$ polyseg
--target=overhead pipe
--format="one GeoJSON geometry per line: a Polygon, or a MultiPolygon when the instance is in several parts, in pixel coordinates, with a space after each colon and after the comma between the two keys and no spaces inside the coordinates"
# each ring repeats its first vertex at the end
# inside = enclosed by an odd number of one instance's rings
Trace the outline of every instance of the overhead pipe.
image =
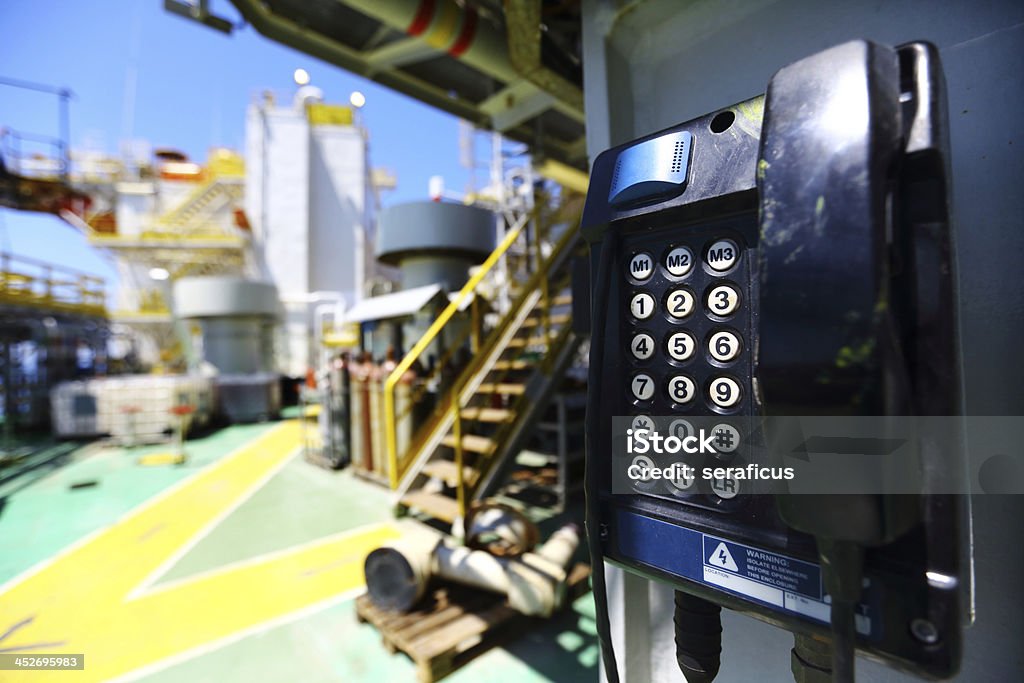
{"type": "Polygon", "coordinates": [[[508,22],[507,37],[490,22],[480,20],[477,10],[470,5],[461,6],[453,0],[344,0],[345,4],[395,29],[422,40],[427,44],[510,86],[522,80],[527,80],[538,88],[556,97],[560,104],[558,109],[578,121],[584,122],[582,90],[542,65],[540,58],[540,1],[505,0],[505,11],[508,22]]]}
{"type": "Polygon", "coordinates": [[[507,25],[507,34],[508,53],[511,64],[519,75],[581,113],[585,110],[582,89],[542,64],[541,55],[541,0],[503,0],[507,25]]]}
{"type": "MultiPolygon", "coordinates": [[[[230,0],[248,24],[264,36],[384,85],[483,128],[489,127],[492,118],[476,105],[401,70],[391,69],[382,71],[368,60],[366,54],[342,44],[275,13],[260,0],[230,0]]],[[[469,27],[459,23],[455,37],[448,46],[449,54],[454,47],[459,59],[471,58],[484,65],[494,59],[498,69],[512,82],[522,80],[511,67],[501,69],[502,59],[493,55],[503,45],[502,40],[493,40],[494,30],[483,30],[483,35],[491,35],[490,43],[477,45],[475,40],[468,40],[465,36],[470,34],[479,39],[479,22],[471,33],[469,27]]],[[[395,7],[417,5],[412,10],[418,10],[420,2],[438,4],[432,0],[345,0],[347,4],[374,18],[387,9],[387,16],[398,16],[395,7]]],[[[548,138],[544,144],[558,151],[564,159],[574,159],[580,157],[576,144],[548,138]]],[[[419,34],[430,32],[435,43],[443,35],[453,16],[449,9],[435,31],[432,20],[419,34]]],[[[561,103],[558,110],[584,123],[583,112],[561,103]]],[[[404,31],[412,25],[417,14],[411,10],[403,22],[393,28],[404,31]]],[[[529,129],[520,127],[513,135],[524,141],[532,139],[529,129]]],[[[453,6],[461,13],[461,9],[450,0],[441,0],[453,6]]],[[[488,68],[481,66],[480,70],[492,76],[488,68]]]]}

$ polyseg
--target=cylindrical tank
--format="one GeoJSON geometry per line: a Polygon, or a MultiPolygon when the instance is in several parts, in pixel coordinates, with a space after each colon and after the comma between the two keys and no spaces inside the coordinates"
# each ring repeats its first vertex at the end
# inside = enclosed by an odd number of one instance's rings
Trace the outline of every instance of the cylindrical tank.
{"type": "Polygon", "coordinates": [[[219,412],[232,422],[250,422],[272,418],[279,412],[281,400],[279,379],[274,370],[273,342],[275,325],[280,306],[275,285],[232,276],[204,276],[180,279],[175,283],[173,293],[175,313],[180,320],[198,324],[201,332],[202,358],[219,372],[216,382],[219,412]]]}
{"type": "Polygon", "coordinates": [[[273,329],[279,306],[276,288],[272,284],[231,276],[204,276],[179,279],[174,286],[174,303],[176,315],[182,320],[198,322],[202,335],[202,357],[222,374],[252,374],[270,372],[273,367],[273,329]]]}
{"type": "Polygon", "coordinates": [[[402,275],[402,289],[409,289],[425,285],[440,284],[448,291],[458,291],[468,279],[469,268],[483,261],[495,248],[496,218],[492,212],[477,207],[450,203],[422,201],[402,204],[388,208],[381,214],[377,250],[378,260],[398,267],[402,275]]]}

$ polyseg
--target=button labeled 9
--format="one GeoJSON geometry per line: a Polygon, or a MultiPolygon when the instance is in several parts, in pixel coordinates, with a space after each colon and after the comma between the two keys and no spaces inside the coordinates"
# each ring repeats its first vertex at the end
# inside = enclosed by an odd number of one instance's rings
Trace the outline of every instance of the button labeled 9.
{"type": "Polygon", "coordinates": [[[713,403],[718,406],[724,408],[728,408],[733,406],[740,400],[740,388],[737,382],[731,378],[727,377],[716,377],[710,384],[710,397],[713,403]]]}

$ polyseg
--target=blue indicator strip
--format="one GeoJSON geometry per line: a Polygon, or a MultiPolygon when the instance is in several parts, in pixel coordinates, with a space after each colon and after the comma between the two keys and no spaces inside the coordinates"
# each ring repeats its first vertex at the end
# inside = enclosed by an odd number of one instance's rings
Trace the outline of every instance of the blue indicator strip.
{"type": "MultiPolygon", "coordinates": [[[[824,593],[820,565],[806,561],[706,534],[663,521],[621,511],[616,511],[617,546],[623,556],[683,578],[735,595],[778,611],[801,616],[828,625],[830,618],[830,598],[824,593]]],[[[860,604],[856,618],[857,631],[864,637],[880,636],[872,630],[875,610],[872,606],[879,603],[869,582],[865,587],[865,604],[860,604]]]]}

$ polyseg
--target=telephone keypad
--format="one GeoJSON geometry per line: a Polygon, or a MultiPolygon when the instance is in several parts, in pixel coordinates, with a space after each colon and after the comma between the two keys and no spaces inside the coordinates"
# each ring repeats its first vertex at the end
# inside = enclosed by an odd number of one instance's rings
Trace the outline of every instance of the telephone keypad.
{"type": "MultiPolygon", "coordinates": [[[[751,327],[754,313],[746,303],[755,300],[751,260],[747,255],[748,244],[757,237],[734,228],[735,222],[725,221],[718,224],[694,228],[669,227],[659,231],[644,230],[625,236],[623,258],[620,264],[629,310],[624,311],[621,346],[630,350],[622,356],[626,371],[625,411],[634,416],[633,429],[645,428],[676,437],[700,436],[689,416],[728,416],[730,421],[702,422],[704,430],[711,423],[716,453],[707,460],[686,461],[691,465],[734,466],[746,462],[751,454],[743,444],[746,438],[741,427],[744,416],[752,415],[751,384],[751,327]],[[655,415],[678,415],[665,424],[656,421],[655,415]]],[[[741,508],[749,498],[737,480],[709,481],[698,476],[695,480],[661,480],[652,488],[647,481],[637,492],[658,497],[667,497],[726,513],[741,508]]]]}

